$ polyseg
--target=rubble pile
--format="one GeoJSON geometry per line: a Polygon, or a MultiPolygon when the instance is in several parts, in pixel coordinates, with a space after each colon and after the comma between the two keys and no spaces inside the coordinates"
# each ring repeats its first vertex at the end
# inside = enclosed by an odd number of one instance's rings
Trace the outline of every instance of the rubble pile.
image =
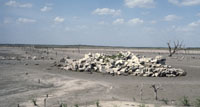
{"type": "Polygon", "coordinates": [[[62,66],[61,68],[65,70],[79,71],[81,72],[86,71],[91,72],[95,72],[108,73],[113,75],[117,74],[118,75],[132,75],[136,76],[155,77],[168,77],[185,76],[186,74],[186,72],[181,69],[177,69],[165,64],[166,59],[161,56],[157,56],[154,58],[147,58],[143,56],[143,57],[134,54],[130,52],[121,52],[115,55],[108,55],[100,53],[91,54],[93,53],[85,54],[84,58],[77,60],[70,59],[69,57],[63,58],[59,61],[62,62],[63,62],[67,65],[62,66]]]}

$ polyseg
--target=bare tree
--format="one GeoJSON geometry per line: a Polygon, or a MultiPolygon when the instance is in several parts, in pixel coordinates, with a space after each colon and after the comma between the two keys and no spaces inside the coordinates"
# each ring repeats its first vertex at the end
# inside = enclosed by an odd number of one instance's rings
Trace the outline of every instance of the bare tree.
{"type": "Polygon", "coordinates": [[[47,106],[47,102],[48,94],[47,94],[44,100],[44,107],[47,107],[46,104],[47,106]]]}
{"type": "Polygon", "coordinates": [[[157,97],[158,91],[158,90],[162,90],[160,83],[159,86],[157,86],[154,84],[150,86],[152,87],[150,88],[153,88],[155,101],[156,100],[158,100],[158,95],[157,97]]]}
{"type": "Polygon", "coordinates": [[[80,52],[80,47],[82,46],[78,45],[77,47],[78,51],[79,54],[80,52]]]}
{"type": "Polygon", "coordinates": [[[174,54],[179,50],[182,48],[182,42],[177,41],[176,43],[174,40],[174,47],[172,47],[170,42],[167,42],[169,53],[169,57],[170,57],[174,54]]]}

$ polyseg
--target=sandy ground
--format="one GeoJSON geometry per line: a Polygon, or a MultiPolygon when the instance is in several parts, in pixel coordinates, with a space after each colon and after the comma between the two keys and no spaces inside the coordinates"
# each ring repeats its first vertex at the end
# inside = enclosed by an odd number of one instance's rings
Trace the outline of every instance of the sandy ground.
{"type": "Polygon", "coordinates": [[[51,49],[36,49],[28,47],[20,47],[16,48],[12,47],[0,47],[0,107],[17,107],[18,105],[21,107],[34,107],[33,100],[35,100],[38,106],[43,107],[46,102],[46,107],[58,107],[62,104],[66,104],[70,107],[76,104],[82,107],[96,107],[97,101],[101,107],[122,107],[145,106],[153,107],[155,106],[180,106],[180,99],[186,96],[190,99],[191,103],[197,98],[200,97],[200,56],[199,51],[192,52],[188,54],[181,53],[171,58],[167,56],[166,50],[148,50],[140,49],[142,50],[126,49],[91,49],[87,48],[81,49],[72,48],[66,49],[61,48],[51,49]],[[97,73],[90,74],[86,72],[79,72],[65,71],[61,70],[57,67],[53,66],[53,63],[63,57],[68,56],[74,59],[80,59],[85,53],[94,52],[92,53],[98,52],[110,54],[120,51],[127,51],[127,50],[149,57],[160,55],[167,57],[167,61],[167,64],[177,68],[181,68],[187,72],[187,76],[181,77],[166,78],[158,77],[155,78],[149,77],[121,76],[114,76],[97,73]],[[162,89],[158,91],[158,101],[154,101],[154,96],[153,89],[149,87],[153,84],[159,85],[162,89]],[[45,60],[36,60],[26,59],[27,56],[35,56],[39,57],[43,56],[45,60]],[[143,85],[143,90],[142,101],[140,94],[141,87],[143,85]],[[168,101],[167,105],[162,100],[164,99],[168,101]],[[19,60],[10,58],[12,57],[18,57],[19,60]]]}

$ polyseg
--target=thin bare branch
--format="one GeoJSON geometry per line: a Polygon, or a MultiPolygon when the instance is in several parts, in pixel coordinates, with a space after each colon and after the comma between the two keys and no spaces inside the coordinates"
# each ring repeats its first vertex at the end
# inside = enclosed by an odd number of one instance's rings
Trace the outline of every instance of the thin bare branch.
{"type": "Polygon", "coordinates": [[[183,42],[180,42],[177,40],[177,42],[174,41],[173,43],[174,43],[174,47],[172,48],[170,42],[167,43],[168,46],[168,50],[169,50],[169,57],[171,57],[173,54],[175,54],[176,52],[182,48],[182,44],[183,44],[183,42]],[[172,50],[173,49],[173,50],[172,50]]]}

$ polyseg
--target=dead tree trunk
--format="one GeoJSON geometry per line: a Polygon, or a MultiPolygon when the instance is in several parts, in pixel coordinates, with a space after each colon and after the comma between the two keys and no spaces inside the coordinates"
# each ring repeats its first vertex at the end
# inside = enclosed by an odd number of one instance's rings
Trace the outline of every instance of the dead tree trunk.
{"type": "Polygon", "coordinates": [[[154,96],[155,100],[158,100],[158,90],[161,89],[161,86],[157,86],[154,84],[150,86],[152,87],[154,92],[154,96]]]}
{"type": "Polygon", "coordinates": [[[48,94],[47,94],[45,99],[44,100],[44,107],[47,107],[46,104],[47,106],[47,102],[48,94]]]}
{"type": "Polygon", "coordinates": [[[169,42],[167,43],[169,52],[169,57],[170,57],[174,54],[179,50],[180,50],[182,46],[182,42],[180,43],[179,41],[175,42],[174,40],[174,47],[171,47],[171,43],[169,42]]]}
{"type": "Polygon", "coordinates": [[[80,53],[80,45],[77,46],[78,53],[80,53]]]}
{"type": "Polygon", "coordinates": [[[140,99],[142,102],[143,98],[143,84],[141,84],[140,91],[140,99]]]}
{"type": "Polygon", "coordinates": [[[47,99],[45,97],[44,102],[44,107],[46,107],[46,103],[47,99]]]}

